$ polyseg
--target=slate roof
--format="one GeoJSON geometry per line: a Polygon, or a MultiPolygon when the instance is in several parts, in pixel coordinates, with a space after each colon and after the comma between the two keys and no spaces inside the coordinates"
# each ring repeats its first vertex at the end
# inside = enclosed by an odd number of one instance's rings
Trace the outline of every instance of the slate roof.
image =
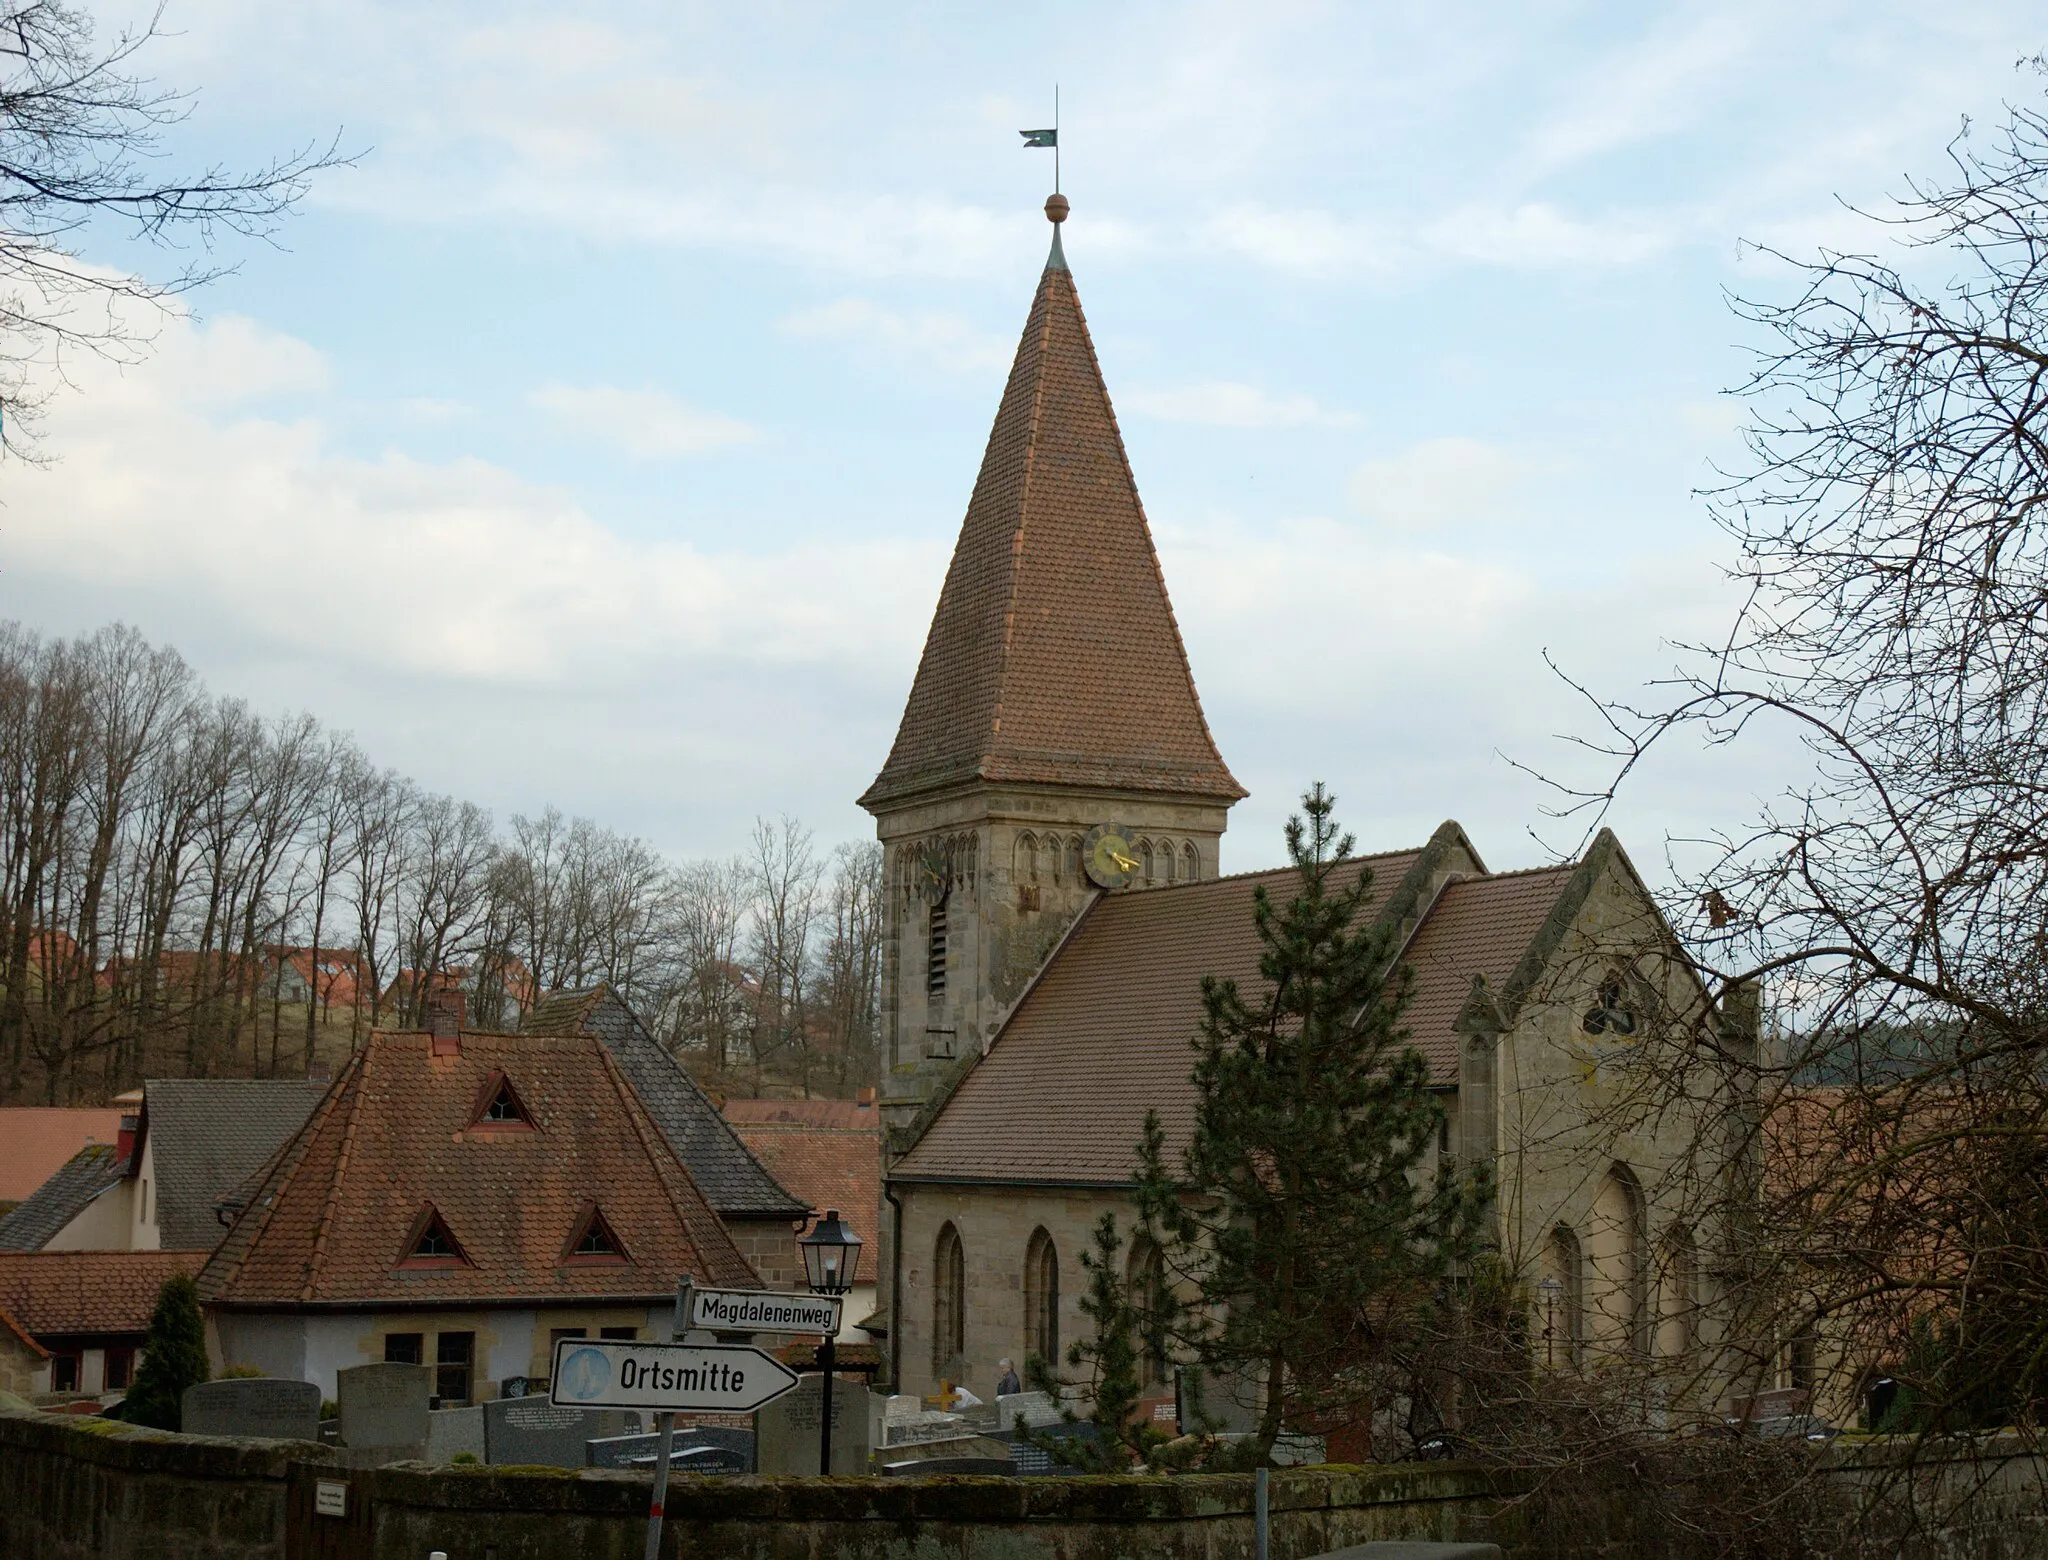
{"type": "Polygon", "coordinates": [[[94,1143],[82,1148],[52,1175],[37,1190],[0,1221],[0,1251],[30,1252],[39,1250],[99,1196],[118,1184],[127,1168],[115,1144],[94,1143]]]}
{"type": "Polygon", "coordinates": [[[726,1219],[802,1219],[809,1209],[762,1166],[702,1089],[657,1041],[607,983],[589,989],[552,992],[535,1004],[522,1021],[520,1033],[546,1035],[592,1034],[602,1040],[711,1205],[726,1219]]]}
{"type": "Polygon", "coordinates": [[[258,1307],[329,1306],[352,1309],[392,1303],[517,1303],[650,1299],[670,1292],[685,1271],[710,1284],[757,1288],[760,1283],[598,1037],[462,1033],[457,1055],[435,1056],[426,1034],[379,1032],[351,1059],[318,1110],[278,1156],[249,1205],[200,1275],[201,1294],[210,1302],[258,1307]],[[594,1265],[568,1260],[567,1248],[594,1204],[625,1249],[626,1263],[594,1265]],[[403,1265],[428,1207],[439,1214],[467,1261],[447,1266],[403,1265]],[[533,1130],[482,1129],[473,1125],[501,1073],[532,1117],[533,1130]]]}
{"type": "MultiPolygon", "coordinates": [[[[1159,1109],[1170,1153],[1177,1153],[1193,1125],[1192,1050],[1202,1011],[1200,981],[1205,974],[1256,981],[1259,950],[1251,922],[1254,890],[1285,893],[1295,876],[1288,868],[1101,897],[1091,905],[1007,1019],[984,1056],[961,1082],[914,1147],[890,1171],[896,1178],[999,1176],[1022,1183],[1119,1184],[1129,1179],[1146,1109],[1159,1109]]],[[[1406,851],[1367,857],[1338,869],[1338,882],[1369,866],[1375,911],[1391,896],[1420,852],[1406,851]]]]}
{"type": "Polygon", "coordinates": [[[137,1155],[148,1142],[156,1181],[153,1195],[161,1244],[165,1249],[212,1250],[225,1233],[213,1206],[260,1168],[303,1125],[330,1085],[310,1080],[164,1079],[145,1082],[137,1155]]]}
{"type": "Polygon", "coordinates": [[[746,1144],[775,1175],[818,1213],[836,1209],[866,1245],[862,1267],[870,1278],[879,1259],[879,1220],[882,1132],[877,1107],[838,1100],[759,1100],[728,1100],[723,1108],[746,1144]]]}
{"type": "Polygon", "coordinates": [[[0,1253],[0,1304],[26,1331],[39,1338],[102,1334],[107,1335],[146,1333],[161,1285],[176,1273],[194,1274],[203,1258],[197,1253],[169,1251],[103,1252],[77,1251],[41,1251],[30,1253],[0,1253]]]}
{"type": "Polygon", "coordinates": [[[1221,759],[1202,712],[1148,526],[1072,278],[1056,244],[1032,303],[892,751],[860,805],[871,808],[976,779],[1074,785],[1234,800],[1246,794],[1221,759]]]}
{"type": "MultiPolygon", "coordinates": [[[[889,1173],[899,1179],[997,1179],[1033,1184],[1120,1184],[1130,1177],[1146,1110],[1158,1109],[1170,1154],[1177,1155],[1193,1125],[1192,1050],[1202,1013],[1200,982],[1205,973],[1234,978],[1253,990],[1260,950],[1252,923],[1252,891],[1263,883],[1276,900],[1291,891],[1295,874],[1286,868],[1136,894],[1104,896],[1087,910],[1001,1028],[989,1048],[889,1173]]],[[[1478,975],[1498,994],[1513,995],[1516,975],[1585,863],[1452,879],[1425,906],[1400,955],[1414,971],[1413,997],[1401,1023],[1440,1087],[1457,1084],[1460,1040],[1455,1028],[1478,975]]],[[[1423,853],[1400,852],[1363,859],[1374,873],[1374,913],[1408,914],[1387,904],[1423,853]]],[[[1447,824],[1436,839],[1463,836],[1447,824]]]]}
{"type": "Polygon", "coordinates": [[[88,1143],[116,1144],[123,1111],[116,1108],[0,1107],[0,1203],[18,1203],[28,1198],[88,1143]]]}

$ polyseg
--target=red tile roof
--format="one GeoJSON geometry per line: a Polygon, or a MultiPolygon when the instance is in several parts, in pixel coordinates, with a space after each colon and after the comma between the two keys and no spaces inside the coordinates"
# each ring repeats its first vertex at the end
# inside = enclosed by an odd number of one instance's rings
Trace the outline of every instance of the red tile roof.
{"type": "Polygon", "coordinates": [[[0,1201],[17,1202],[27,1198],[89,1143],[116,1144],[123,1112],[117,1109],[21,1108],[0,1108],[0,1201]]]}
{"type": "Polygon", "coordinates": [[[894,745],[881,773],[860,801],[868,808],[976,778],[1128,789],[1233,800],[1245,794],[1222,761],[1203,716],[1151,537],[1071,275],[1056,251],[1037,289],[894,745]]]}
{"type": "Polygon", "coordinates": [[[882,1139],[878,1110],[849,1101],[807,1100],[729,1100],[723,1110],[747,1146],[776,1179],[819,1214],[836,1209],[867,1246],[862,1265],[871,1277],[878,1254],[882,1139]]]}
{"type": "Polygon", "coordinates": [[[0,1307],[0,1328],[16,1337],[28,1349],[38,1357],[47,1358],[50,1351],[42,1347],[14,1317],[4,1307],[0,1307]]]}
{"type": "Polygon", "coordinates": [[[1414,971],[1413,997],[1402,1021],[1414,1044],[1430,1062],[1433,1075],[1442,1082],[1456,1082],[1459,1040],[1453,1028],[1469,997],[1473,976],[1483,976],[1495,994],[1501,993],[1577,867],[1569,865],[1469,879],[1446,884],[1401,955],[1414,971]]]}
{"type": "MultiPolygon", "coordinates": [[[[1295,879],[1286,868],[1186,885],[1104,896],[1089,909],[1012,1012],[981,1062],[967,1075],[914,1148],[891,1171],[901,1177],[1000,1175],[1024,1182],[1120,1183],[1130,1177],[1146,1109],[1159,1109],[1170,1152],[1177,1154],[1193,1124],[1192,1044],[1202,1016],[1201,981],[1204,974],[1256,981],[1260,947],[1253,932],[1252,907],[1255,888],[1282,895],[1295,879]]],[[[1363,866],[1372,869],[1374,912],[1387,902],[1418,854],[1405,852],[1373,856],[1339,870],[1341,882],[1363,866]]]]}
{"type": "Polygon", "coordinates": [[[463,1033],[458,1055],[435,1057],[425,1033],[377,1033],[351,1061],[319,1108],[274,1160],[246,1211],[201,1274],[201,1293],[211,1302],[260,1305],[369,1305],[397,1301],[472,1302],[650,1296],[667,1293],[685,1271],[713,1284],[756,1287],[758,1280],[598,1038],[463,1033]],[[483,1084],[495,1069],[512,1080],[536,1130],[469,1129],[483,1084]],[[437,1210],[469,1262],[445,1267],[400,1266],[427,1205],[437,1210]],[[564,1248],[594,1202],[627,1251],[624,1265],[565,1262],[564,1248]]]}
{"type": "MultiPolygon", "coordinates": [[[[1004,1024],[988,1050],[891,1173],[903,1179],[996,1178],[1033,1184],[1125,1182],[1132,1173],[1145,1112],[1159,1111],[1170,1154],[1178,1154],[1193,1124],[1192,1047],[1202,1017],[1201,982],[1204,974],[1256,983],[1261,949],[1252,920],[1253,891],[1262,884],[1277,899],[1291,892],[1292,868],[1104,898],[1087,911],[1004,1024]]],[[[1415,972],[1414,995],[1402,1023],[1440,1086],[1457,1083],[1459,1054],[1455,1028],[1476,974],[1501,993],[1580,867],[1573,865],[1452,880],[1429,903],[1401,954],[1415,972]]],[[[1374,873],[1373,914],[1383,913],[1420,853],[1402,852],[1364,859],[1374,873]]]]}
{"type": "Polygon", "coordinates": [[[162,1284],[176,1273],[195,1274],[203,1256],[190,1252],[150,1252],[41,1251],[24,1253],[0,1253],[0,1305],[28,1332],[40,1338],[91,1334],[139,1334],[146,1331],[162,1284]]]}

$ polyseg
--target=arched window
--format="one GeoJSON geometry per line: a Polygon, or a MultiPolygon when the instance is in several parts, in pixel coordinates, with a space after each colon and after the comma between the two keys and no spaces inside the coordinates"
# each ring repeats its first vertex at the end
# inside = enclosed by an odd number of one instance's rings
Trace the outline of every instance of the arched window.
{"type": "Polygon", "coordinates": [[[1593,1221],[1594,1267],[1598,1282],[1594,1308],[1599,1312],[1601,1341],[1605,1347],[1643,1357],[1649,1353],[1653,1321],[1648,1301],[1646,1202],[1639,1182],[1627,1165],[1612,1164],[1596,1196],[1593,1221]]]}
{"type": "Polygon", "coordinates": [[[1066,839],[1064,854],[1066,879],[1077,884],[1082,882],[1081,849],[1082,842],[1080,836],[1074,835],[1066,839]]]}
{"type": "Polygon", "coordinates": [[[1582,1016],[1581,1029],[1588,1034],[1630,1035],[1636,1032],[1638,1020],[1631,1001],[1627,983],[1620,971],[1609,971],[1598,986],[1594,1002],[1582,1016]]]}
{"type": "Polygon", "coordinates": [[[1181,880],[1187,882],[1197,881],[1199,875],[1199,859],[1195,845],[1190,841],[1181,846],[1181,880]]]}
{"type": "Polygon", "coordinates": [[[1128,1298],[1137,1315],[1138,1337],[1134,1338],[1140,1389],[1159,1389],[1169,1381],[1164,1325],[1166,1291],[1163,1255],[1155,1243],[1141,1233],[1133,1241],[1126,1276],[1128,1298]]]}
{"type": "Polygon", "coordinates": [[[1039,877],[1038,844],[1035,834],[1025,830],[1018,836],[1015,847],[1013,872],[1016,881],[1021,884],[1036,883],[1039,877]]]}
{"type": "Polygon", "coordinates": [[[1553,1229],[1547,1243],[1545,1276],[1539,1287],[1541,1294],[1540,1319],[1546,1364],[1562,1366],[1579,1364],[1582,1358],[1584,1337],[1584,1289],[1583,1262],[1579,1238],[1569,1226],[1560,1224],[1553,1229]]]}
{"type": "Polygon", "coordinates": [[[949,1222],[942,1226],[936,1241],[933,1262],[933,1372],[936,1377],[945,1378],[949,1372],[958,1370],[964,1355],[965,1316],[965,1269],[963,1244],[954,1225],[949,1222]]]}
{"type": "Polygon", "coordinates": [[[1659,1287],[1657,1352],[1661,1357],[1677,1360],[1688,1356],[1698,1343],[1698,1264],[1696,1246],[1690,1230],[1681,1225],[1673,1225],[1662,1241],[1659,1287]]]}
{"type": "Polygon", "coordinates": [[[1156,858],[1153,842],[1149,839],[1143,839],[1139,845],[1139,856],[1142,875],[1144,883],[1149,886],[1155,881],[1155,872],[1156,858]]]}
{"type": "Polygon", "coordinates": [[[1055,1370],[1059,1363],[1059,1274],[1057,1248],[1046,1230],[1041,1227],[1034,1231],[1027,1245],[1025,1260],[1025,1346],[1027,1356],[1035,1356],[1055,1370]]]}

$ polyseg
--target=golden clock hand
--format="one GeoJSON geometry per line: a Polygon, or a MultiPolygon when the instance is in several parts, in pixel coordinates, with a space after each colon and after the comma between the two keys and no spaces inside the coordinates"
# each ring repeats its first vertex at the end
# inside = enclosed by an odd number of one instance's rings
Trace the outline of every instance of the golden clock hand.
{"type": "Polygon", "coordinates": [[[1121,871],[1134,871],[1138,864],[1134,859],[1127,857],[1112,849],[1108,853],[1111,860],[1121,871]]]}

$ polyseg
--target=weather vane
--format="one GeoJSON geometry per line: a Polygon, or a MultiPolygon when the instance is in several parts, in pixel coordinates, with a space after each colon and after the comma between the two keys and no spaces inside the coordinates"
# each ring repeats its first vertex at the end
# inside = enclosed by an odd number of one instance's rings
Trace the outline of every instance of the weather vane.
{"type": "Polygon", "coordinates": [[[1055,152],[1055,193],[1060,193],[1059,150],[1059,87],[1055,85],[1055,124],[1049,128],[1020,130],[1024,148],[1052,148],[1055,152]]]}

